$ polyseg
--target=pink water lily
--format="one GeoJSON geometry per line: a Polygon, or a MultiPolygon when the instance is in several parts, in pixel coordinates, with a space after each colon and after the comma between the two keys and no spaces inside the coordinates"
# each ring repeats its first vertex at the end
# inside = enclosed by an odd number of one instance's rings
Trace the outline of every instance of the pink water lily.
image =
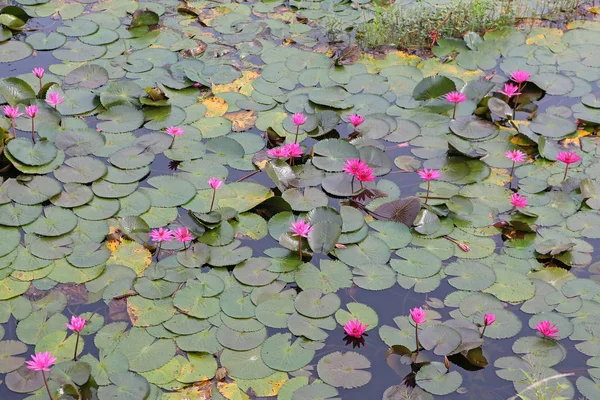
{"type": "Polygon", "coordinates": [[[356,319],[352,319],[345,323],[344,328],[345,333],[350,336],[357,338],[362,337],[369,325],[367,324],[363,324],[357,317],[356,319]]]}
{"type": "Polygon", "coordinates": [[[175,126],[171,126],[167,128],[166,129],[167,134],[171,135],[172,136],[180,136],[184,134],[184,129],[175,126]]]}
{"type": "Polygon", "coordinates": [[[515,149],[516,150],[507,151],[505,152],[505,156],[511,160],[512,160],[512,165],[510,173],[510,177],[509,181],[510,181],[512,185],[512,180],[516,161],[517,162],[521,162],[525,161],[527,155],[523,152],[515,149]]]}
{"type": "Polygon", "coordinates": [[[466,252],[470,252],[471,250],[469,246],[463,243],[458,243],[459,248],[463,251],[466,252]]]}
{"type": "Polygon", "coordinates": [[[445,96],[446,101],[449,102],[454,103],[456,104],[461,103],[467,100],[467,96],[466,95],[462,93],[457,91],[452,91],[454,92],[447,93],[445,96]]]}
{"type": "Polygon", "coordinates": [[[356,178],[360,183],[361,181],[361,188],[362,186],[362,182],[371,182],[375,180],[375,174],[374,176],[373,171],[374,170],[369,167],[364,167],[356,174],[356,178]]]}
{"type": "Polygon", "coordinates": [[[56,362],[57,358],[52,356],[51,352],[41,352],[31,356],[32,360],[26,362],[28,369],[35,371],[41,371],[44,383],[48,393],[50,400],[54,398],[51,393],[48,385],[46,376],[44,372],[50,371],[50,367],[56,362]]]}
{"type": "Polygon", "coordinates": [[[535,325],[536,329],[545,337],[552,338],[556,338],[559,331],[559,328],[557,328],[556,324],[552,324],[552,322],[548,320],[544,320],[535,325]]]}
{"type": "Polygon", "coordinates": [[[291,119],[294,124],[298,126],[302,125],[306,122],[307,118],[308,117],[301,113],[296,113],[292,115],[291,119]]]}
{"type": "Polygon", "coordinates": [[[284,146],[284,152],[286,152],[289,157],[298,157],[302,155],[303,151],[299,144],[295,143],[290,143],[284,146]]]}
{"type": "Polygon", "coordinates": [[[86,323],[86,319],[81,317],[72,316],[71,318],[71,322],[66,324],[67,328],[70,329],[75,332],[77,336],[75,346],[73,358],[73,361],[77,361],[77,355],[78,343],[80,338],[80,334],[81,332],[84,328],[86,323]]]}
{"type": "Polygon", "coordinates": [[[522,93],[518,92],[519,88],[517,85],[512,85],[514,84],[506,83],[508,84],[504,84],[504,90],[498,92],[507,96],[509,99],[513,97],[521,94],[522,93]]]}
{"type": "Polygon", "coordinates": [[[56,362],[57,358],[52,356],[50,352],[42,352],[31,356],[32,360],[30,361],[26,361],[26,364],[28,364],[27,368],[31,370],[38,371],[50,371],[50,367],[56,362]]]}
{"type": "Polygon", "coordinates": [[[486,313],[483,320],[484,324],[483,329],[480,335],[480,338],[483,338],[485,332],[487,327],[491,325],[495,322],[495,315],[490,313],[491,314],[486,313]]]}
{"type": "Polygon", "coordinates": [[[525,208],[528,204],[527,198],[518,193],[515,193],[511,196],[510,200],[512,205],[517,208],[525,208]]]}
{"type": "Polygon", "coordinates": [[[422,324],[426,321],[427,311],[424,310],[420,307],[418,307],[410,310],[410,315],[412,319],[417,325],[422,324]]]}
{"type": "Polygon", "coordinates": [[[452,119],[455,119],[456,109],[458,104],[463,102],[467,100],[467,96],[466,95],[462,93],[457,91],[452,91],[454,92],[447,93],[445,96],[446,101],[454,104],[453,113],[452,119]]]}
{"type": "Polygon", "coordinates": [[[434,180],[440,178],[441,175],[439,171],[434,169],[425,169],[418,171],[418,174],[423,180],[428,181],[434,180]]]}
{"type": "Polygon", "coordinates": [[[300,218],[297,222],[293,222],[290,229],[293,233],[292,236],[297,236],[299,240],[298,241],[298,248],[299,258],[301,261],[303,257],[302,248],[302,238],[309,238],[309,234],[315,229],[309,223],[301,219],[300,218]]]}
{"type": "Polygon", "coordinates": [[[527,81],[530,77],[530,73],[524,70],[516,70],[511,73],[511,79],[516,82],[520,84],[521,84],[527,81]]]}
{"type": "Polygon", "coordinates": [[[292,165],[294,164],[294,159],[295,157],[299,157],[303,154],[303,150],[302,149],[298,143],[289,143],[284,146],[283,150],[287,155],[289,158],[289,164],[292,165]]]}
{"type": "Polygon", "coordinates": [[[363,117],[356,114],[353,114],[349,116],[349,120],[350,122],[354,127],[355,128],[362,124],[364,122],[364,118],[363,117]]]}
{"type": "Polygon", "coordinates": [[[32,71],[34,75],[35,76],[39,79],[41,80],[43,78],[45,70],[43,69],[45,68],[37,67],[39,68],[34,68],[32,71]]]}
{"type": "Polygon", "coordinates": [[[267,152],[270,157],[277,158],[288,158],[288,152],[285,146],[280,146],[267,150],[267,152]]]}
{"type": "Polygon", "coordinates": [[[173,235],[171,230],[160,227],[161,228],[151,230],[149,234],[150,238],[154,241],[159,243],[164,241],[167,242],[171,241],[173,239],[173,235]]]}
{"type": "Polygon", "coordinates": [[[186,247],[188,242],[189,242],[193,241],[193,237],[187,227],[182,227],[184,228],[178,228],[177,230],[173,231],[173,237],[180,242],[184,244],[184,250],[186,247]]]}
{"type": "Polygon", "coordinates": [[[296,222],[293,222],[291,227],[290,229],[294,232],[291,236],[298,236],[302,237],[307,238],[309,237],[309,233],[313,231],[314,228],[307,222],[301,219],[296,222]]]}
{"type": "Polygon", "coordinates": [[[296,131],[294,143],[297,143],[298,139],[299,132],[300,126],[304,124],[307,120],[307,116],[301,113],[296,113],[292,115],[291,120],[296,127],[296,131]]]}
{"type": "Polygon", "coordinates": [[[171,230],[160,227],[161,228],[150,230],[149,235],[153,241],[158,243],[158,247],[156,255],[156,259],[158,260],[161,250],[162,242],[170,242],[173,238],[173,233],[171,230]]]}
{"type": "Polygon", "coordinates": [[[426,318],[427,312],[425,311],[420,307],[414,307],[416,308],[410,310],[410,315],[412,319],[415,323],[415,333],[416,347],[416,351],[418,354],[420,347],[419,339],[418,337],[418,333],[419,325],[424,323],[425,321],[426,323],[426,318]]]}
{"type": "Polygon", "coordinates": [[[358,157],[354,159],[348,159],[345,161],[343,171],[349,174],[354,176],[358,174],[361,170],[368,166],[365,162],[361,161],[358,157]]]}
{"type": "Polygon", "coordinates": [[[25,108],[25,112],[31,119],[31,137],[34,144],[35,144],[35,138],[34,134],[35,130],[35,124],[34,120],[39,110],[37,106],[35,105],[30,105],[25,108]]]}
{"type": "Polygon", "coordinates": [[[505,156],[514,162],[521,162],[525,161],[526,157],[525,153],[519,150],[510,150],[512,151],[507,151],[505,152],[505,156]]]}
{"type": "Polygon", "coordinates": [[[13,132],[13,137],[16,138],[16,132],[15,119],[24,114],[19,112],[19,106],[10,106],[6,105],[8,106],[4,106],[3,110],[5,115],[10,119],[11,119],[11,124],[13,132]]]}
{"type": "Polygon", "coordinates": [[[86,319],[81,317],[73,316],[72,315],[70,323],[66,324],[67,328],[75,332],[81,332],[84,328],[86,323],[86,319]]]}
{"type": "Polygon", "coordinates": [[[563,181],[566,179],[568,171],[570,164],[575,163],[581,161],[581,157],[574,152],[570,152],[562,151],[564,152],[559,152],[557,156],[557,160],[562,162],[566,164],[565,173],[564,171],[563,181]]]}
{"type": "Polygon", "coordinates": [[[62,104],[64,100],[64,96],[60,96],[58,92],[52,92],[47,95],[47,99],[45,101],[56,109],[58,105],[62,104]]]}
{"type": "Polygon", "coordinates": [[[441,175],[439,171],[434,169],[424,169],[419,171],[418,172],[419,176],[425,181],[427,182],[427,190],[425,202],[424,204],[427,205],[429,197],[430,191],[430,187],[431,181],[440,178],[441,175]]]}
{"type": "Polygon", "coordinates": [[[213,193],[210,207],[209,212],[212,212],[213,209],[216,196],[216,192],[224,183],[224,182],[216,177],[213,176],[213,177],[208,180],[207,182],[212,189],[213,189],[213,193]]]}

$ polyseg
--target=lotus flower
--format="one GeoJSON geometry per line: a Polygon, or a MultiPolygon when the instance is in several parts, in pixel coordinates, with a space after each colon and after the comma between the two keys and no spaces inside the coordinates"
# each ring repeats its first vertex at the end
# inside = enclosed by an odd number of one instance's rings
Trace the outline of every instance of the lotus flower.
{"type": "Polygon", "coordinates": [[[294,143],[297,143],[298,139],[299,131],[300,126],[304,124],[306,122],[307,118],[308,117],[301,113],[294,113],[291,118],[292,122],[296,125],[297,129],[296,130],[295,139],[294,143]]]}
{"type": "Polygon", "coordinates": [[[179,241],[179,242],[184,243],[184,249],[188,242],[192,242],[193,238],[188,228],[186,227],[182,227],[184,228],[179,228],[175,231],[173,233],[174,238],[179,241]]]}
{"type": "Polygon", "coordinates": [[[463,251],[466,252],[467,252],[471,251],[470,247],[467,245],[463,243],[458,243],[459,248],[463,251]]]}
{"type": "Polygon", "coordinates": [[[184,130],[182,128],[173,126],[171,126],[166,129],[167,134],[168,134],[172,136],[180,136],[184,134],[184,130]]]}
{"type": "Polygon", "coordinates": [[[366,167],[368,167],[369,166],[358,158],[354,158],[356,159],[347,159],[345,162],[344,166],[343,171],[351,175],[356,176],[360,171],[366,167]]]}
{"type": "Polygon", "coordinates": [[[39,110],[37,106],[35,105],[31,105],[25,108],[25,113],[31,118],[35,118],[39,110]]]}
{"type": "Polygon", "coordinates": [[[355,128],[362,124],[364,122],[364,118],[356,114],[353,114],[349,116],[349,120],[354,127],[355,128]]]}
{"type": "Polygon", "coordinates": [[[511,197],[510,200],[512,205],[517,208],[523,208],[527,206],[528,204],[527,198],[518,193],[514,193],[511,197]]]}
{"type": "Polygon", "coordinates": [[[427,321],[426,320],[427,311],[425,311],[420,307],[409,310],[410,311],[410,315],[413,320],[417,325],[422,324],[427,321]]]}
{"type": "Polygon", "coordinates": [[[292,223],[291,229],[294,233],[293,232],[292,236],[298,236],[302,237],[307,238],[309,237],[309,233],[314,229],[309,223],[301,219],[296,222],[292,223]]]}
{"type": "Polygon", "coordinates": [[[277,147],[267,150],[267,152],[270,157],[277,158],[286,158],[288,157],[288,153],[286,148],[284,147],[286,146],[279,146],[281,147],[277,147]]]}
{"type": "Polygon", "coordinates": [[[50,367],[56,362],[57,358],[53,357],[50,352],[42,352],[31,356],[32,360],[25,362],[28,364],[27,368],[31,370],[38,371],[50,371],[50,367]]]}
{"type": "Polygon", "coordinates": [[[516,82],[520,84],[521,84],[527,81],[530,77],[530,76],[529,72],[522,70],[516,70],[511,73],[511,79],[516,82]]]}
{"type": "Polygon", "coordinates": [[[362,186],[362,182],[371,182],[375,180],[375,177],[372,169],[368,167],[364,167],[357,173],[356,178],[360,183],[361,181],[361,188],[362,186]]]}
{"type": "Polygon", "coordinates": [[[556,338],[559,331],[559,330],[556,325],[557,324],[553,324],[548,320],[544,320],[540,322],[535,326],[538,331],[545,337],[552,338],[556,338]]]}
{"type": "Polygon", "coordinates": [[[73,358],[73,361],[77,361],[77,354],[78,344],[80,337],[80,333],[84,328],[86,323],[86,319],[80,317],[72,316],[71,318],[71,322],[66,324],[67,328],[70,329],[75,332],[77,336],[75,346],[73,358]]]}
{"type": "Polygon", "coordinates": [[[425,169],[418,171],[419,176],[423,179],[423,180],[428,181],[434,180],[440,178],[441,174],[438,170],[430,169],[425,169]]]}
{"type": "Polygon", "coordinates": [[[296,113],[292,115],[291,119],[294,124],[298,126],[302,125],[306,122],[307,118],[308,117],[301,113],[296,113]]]}
{"type": "Polygon", "coordinates": [[[45,70],[43,70],[45,69],[40,67],[38,68],[34,68],[32,71],[34,75],[35,76],[39,79],[41,80],[43,78],[45,70]]]}
{"type": "Polygon", "coordinates": [[[455,119],[456,109],[458,104],[463,102],[467,100],[467,96],[465,94],[455,91],[453,92],[447,93],[445,96],[446,101],[454,104],[453,113],[452,119],[455,119]]]}
{"type": "Polygon", "coordinates": [[[565,173],[564,171],[563,181],[566,179],[568,171],[570,164],[578,162],[581,160],[581,157],[579,156],[574,152],[568,152],[564,151],[566,152],[559,152],[556,159],[566,164],[565,173]]]}
{"type": "Polygon", "coordinates": [[[152,240],[159,243],[164,241],[168,242],[172,240],[173,238],[173,232],[168,229],[166,229],[162,227],[150,231],[149,235],[152,240]]]}
{"type": "Polygon", "coordinates": [[[449,102],[456,104],[461,103],[467,100],[467,96],[466,95],[462,93],[457,91],[452,91],[454,92],[447,93],[445,96],[446,101],[449,102]]]}
{"type": "Polygon", "coordinates": [[[283,149],[287,154],[290,157],[298,157],[302,155],[303,151],[299,144],[295,143],[290,143],[286,145],[285,145],[283,149]]]}
{"type": "Polygon", "coordinates": [[[52,356],[50,352],[41,352],[31,356],[32,360],[27,362],[26,360],[27,368],[34,371],[41,371],[44,383],[48,393],[50,400],[54,399],[49,389],[45,372],[50,371],[50,367],[56,362],[57,358],[52,356]]]}
{"type": "Polygon", "coordinates": [[[522,93],[518,92],[519,88],[517,85],[512,85],[514,84],[506,83],[508,84],[504,84],[504,90],[498,92],[507,96],[509,99],[513,97],[521,94],[522,93]]]}
{"type": "Polygon", "coordinates": [[[415,323],[415,333],[416,347],[416,351],[418,354],[420,347],[420,345],[418,335],[418,331],[419,325],[425,322],[426,322],[426,318],[427,312],[425,311],[420,307],[419,308],[415,308],[410,310],[410,315],[413,320],[415,323]]]}
{"type": "Polygon", "coordinates": [[[57,105],[62,104],[64,100],[64,96],[60,96],[58,92],[52,92],[47,95],[47,99],[45,101],[56,109],[57,105]]]}
{"type": "Polygon", "coordinates": [[[11,119],[11,123],[13,132],[13,137],[16,138],[16,134],[15,119],[24,114],[19,112],[19,106],[10,106],[6,105],[8,106],[4,106],[3,110],[6,116],[11,119]]]}
{"type": "Polygon", "coordinates": [[[495,321],[495,315],[493,314],[485,314],[484,317],[484,325],[487,326],[492,325],[495,321]]]}
{"type": "Polygon", "coordinates": [[[80,317],[72,316],[71,319],[70,323],[66,324],[67,328],[75,332],[81,332],[84,328],[86,323],[86,319],[80,317]]]}
{"type": "Polygon", "coordinates": [[[307,238],[309,237],[310,232],[312,232],[314,228],[307,222],[301,219],[296,222],[293,222],[290,228],[293,232],[292,236],[296,236],[299,237],[298,244],[298,248],[299,258],[301,261],[303,256],[302,251],[302,237],[307,238]]]}
{"type": "Polygon", "coordinates": [[[344,330],[346,334],[353,337],[358,338],[362,337],[362,336],[368,327],[370,325],[366,324],[363,324],[357,317],[356,319],[350,320],[344,325],[344,330]]]}
{"type": "Polygon", "coordinates": [[[526,157],[526,154],[519,150],[514,150],[510,151],[506,151],[505,154],[506,157],[513,161],[513,163],[517,162],[521,162],[525,161],[526,157]]]}
{"type": "Polygon", "coordinates": [[[209,212],[212,212],[213,209],[216,196],[216,192],[224,183],[224,182],[216,177],[213,176],[213,177],[208,180],[207,182],[212,189],[213,189],[213,193],[210,207],[209,212]]]}
{"type": "Polygon", "coordinates": [[[211,177],[207,182],[212,189],[214,190],[218,190],[224,183],[224,182],[216,177],[211,177]]]}
{"type": "Polygon", "coordinates": [[[419,176],[424,180],[427,182],[427,190],[425,202],[424,204],[427,205],[429,197],[431,180],[439,179],[441,175],[439,171],[432,169],[424,169],[419,171],[418,172],[419,176]]]}

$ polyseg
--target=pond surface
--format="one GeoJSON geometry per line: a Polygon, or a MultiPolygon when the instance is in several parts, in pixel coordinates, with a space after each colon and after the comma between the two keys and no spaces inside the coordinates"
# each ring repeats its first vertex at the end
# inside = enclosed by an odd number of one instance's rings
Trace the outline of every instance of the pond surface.
{"type": "Polygon", "coordinates": [[[436,57],[424,59],[395,50],[377,59],[345,43],[327,44],[328,17],[348,26],[369,22],[375,10],[369,2],[176,2],[20,0],[1,11],[4,41],[0,45],[0,96],[9,106],[38,106],[33,125],[28,115],[0,119],[5,135],[0,186],[0,399],[48,399],[43,376],[24,365],[33,353],[50,351],[57,359],[49,375],[48,390],[64,399],[363,399],[487,398],[504,399],[519,394],[529,399],[600,398],[600,284],[594,249],[600,236],[597,130],[600,119],[598,92],[600,23],[573,21],[565,29],[535,28],[525,31],[511,27],[461,39],[440,38],[432,50],[436,57]],[[149,231],[188,227],[195,239],[188,249],[176,239],[158,245],[149,239],[149,231]],[[360,183],[343,170],[349,158],[364,161],[375,178],[360,183]],[[304,154],[293,159],[269,155],[268,150],[298,141],[304,154]],[[370,326],[361,338],[346,337],[343,323],[356,318],[370,326]],[[291,236],[291,225],[302,218],[313,228],[306,239],[291,236]],[[409,310],[419,307],[427,312],[427,321],[418,325],[419,348],[409,310]],[[79,337],[65,327],[73,315],[88,320],[79,337]],[[535,325],[547,320],[559,330],[553,338],[544,337],[535,325]],[[455,90],[466,96],[455,108],[444,97],[455,90]],[[515,192],[527,198],[527,206],[516,209],[510,199],[515,192]],[[439,170],[439,177],[426,183],[416,171],[439,170]],[[514,166],[505,152],[521,151],[525,158],[514,166]],[[505,83],[518,83],[519,96],[507,97],[505,83]],[[531,75],[523,82],[509,81],[517,69],[531,75]],[[580,160],[565,165],[562,152],[574,152],[580,160]],[[495,314],[481,339],[484,314],[495,314]],[[225,183],[214,191],[207,181],[214,176],[225,183]],[[350,122],[351,114],[365,118],[356,128],[350,122]],[[48,101],[53,95],[65,98],[54,108],[48,101]],[[301,125],[293,124],[293,113],[307,117],[301,125]],[[31,71],[39,67],[46,69],[41,81],[31,71]],[[180,137],[167,134],[174,126],[184,130],[180,137]]]}

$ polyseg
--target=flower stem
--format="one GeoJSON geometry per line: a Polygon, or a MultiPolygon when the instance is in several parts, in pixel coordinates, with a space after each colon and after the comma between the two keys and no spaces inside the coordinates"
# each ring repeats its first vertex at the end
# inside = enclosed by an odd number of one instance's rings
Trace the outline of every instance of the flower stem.
{"type": "Polygon", "coordinates": [[[174,135],[172,138],[172,139],[171,143],[169,147],[169,149],[171,149],[174,143],[175,137],[174,135]]]}
{"type": "Polygon", "coordinates": [[[77,335],[75,347],[73,361],[77,361],[77,354],[78,344],[80,336],[80,334],[81,333],[77,332],[77,335]]]}
{"type": "Polygon", "coordinates": [[[302,246],[302,237],[299,237],[299,243],[298,250],[299,254],[299,258],[301,261],[303,257],[302,246]]]}
{"type": "Polygon", "coordinates": [[[425,201],[424,205],[425,204],[426,206],[429,198],[430,188],[430,181],[427,181],[427,192],[425,201]]]}
{"type": "Polygon", "coordinates": [[[11,119],[11,123],[13,132],[13,136],[16,140],[17,137],[15,123],[15,119],[13,119],[15,118],[11,119]]]}
{"type": "Polygon", "coordinates": [[[294,143],[297,143],[299,132],[299,125],[297,125],[296,136],[295,134],[295,139],[294,143]]]}
{"type": "Polygon", "coordinates": [[[53,400],[53,397],[50,391],[48,384],[47,379],[45,375],[44,370],[41,370],[44,382],[49,396],[50,400],[53,400]]]}
{"type": "Polygon", "coordinates": [[[42,78],[39,78],[39,81],[40,89],[38,94],[40,99],[42,98],[42,89],[43,87],[42,82],[42,78]]]}
{"type": "Polygon", "coordinates": [[[512,164],[510,175],[510,183],[512,183],[514,170],[515,166],[515,161],[513,161],[512,164]]]}
{"type": "Polygon", "coordinates": [[[35,144],[35,139],[34,134],[35,128],[34,123],[34,119],[33,117],[31,121],[32,129],[31,135],[33,143],[35,144]]]}
{"type": "Polygon", "coordinates": [[[483,329],[480,335],[480,338],[483,338],[485,332],[487,327],[487,325],[484,325],[483,329]]]}
{"type": "Polygon", "coordinates": [[[569,166],[569,164],[566,164],[565,172],[563,177],[563,181],[566,180],[569,166]]]}
{"type": "Polygon", "coordinates": [[[457,103],[455,103],[453,111],[453,114],[452,119],[455,119],[456,110],[457,106],[457,103]]]}
{"type": "Polygon", "coordinates": [[[216,195],[216,189],[213,189],[213,194],[210,208],[209,212],[212,212],[213,208],[216,195]]]}
{"type": "Polygon", "coordinates": [[[353,174],[351,182],[351,190],[353,194],[354,192],[354,183],[355,177],[353,174]]]}
{"type": "Polygon", "coordinates": [[[416,331],[415,329],[416,345],[416,353],[418,354],[420,346],[419,344],[418,333],[418,323],[415,324],[416,331]]]}
{"type": "Polygon", "coordinates": [[[158,262],[161,249],[162,242],[160,242],[159,241],[158,246],[156,257],[157,262],[158,262]]]}

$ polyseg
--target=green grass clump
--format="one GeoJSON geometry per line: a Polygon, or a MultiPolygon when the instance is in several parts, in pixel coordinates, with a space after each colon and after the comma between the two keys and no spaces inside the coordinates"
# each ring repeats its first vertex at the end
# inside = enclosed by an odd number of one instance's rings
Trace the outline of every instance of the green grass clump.
{"type": "Polygon", "coordinates": [[[447,5],[437,6],[420,2],[411,6],[393,5],[385,7],[376,6],[373,19],[360,25],[357,30],[357,40],[362,48],[371,48],[382,45],[396,45],[403,48],[414,48],[429,47],[432,42],[432,33],[435,32],[439,38],[448,37],[460,37],[469,31],[476,32],[481,32],[515,24],[516,15],[510,0],[499,1],[485,0],[456,0],[447,5]]]}

